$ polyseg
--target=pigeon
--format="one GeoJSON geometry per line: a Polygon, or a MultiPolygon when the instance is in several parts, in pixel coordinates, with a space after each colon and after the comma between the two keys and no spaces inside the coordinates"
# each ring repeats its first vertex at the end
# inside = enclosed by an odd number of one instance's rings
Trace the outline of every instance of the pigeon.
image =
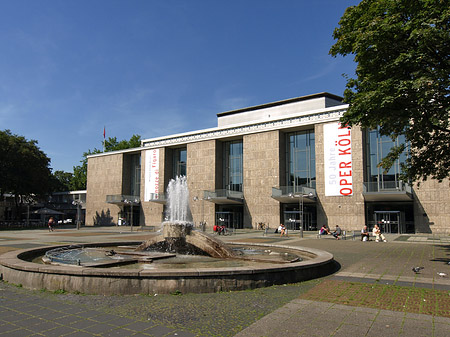
{"type": "Polygon", "coordinates": [[[442,272],[438,272],[437,274],[441,277],[445,277],[448,275],[446,273],[442,272]]]}
{"type": "Polygon", "coordinates": [[[447,262],[448,265],[450,265],[450,262],[447,262]]]}
{"type": "Polygon", "coordinates": [[[417,274],[420,273],[420,270],[425,268],[423,267],[413,267],[412,270],[413,271],[417,274]]]}

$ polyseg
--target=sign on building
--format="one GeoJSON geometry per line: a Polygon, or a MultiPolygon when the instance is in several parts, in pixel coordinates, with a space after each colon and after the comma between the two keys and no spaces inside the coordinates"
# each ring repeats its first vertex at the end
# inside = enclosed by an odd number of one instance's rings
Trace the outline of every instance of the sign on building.
{"type": "Polygon", "coordinates": [[[145,190],[144,201],[149,201],[153,199],[157,199],[159,191],[159,149],[153,149],[149,150],[146,150],[145,155],[145,190]]]}
{"type": "Polygon", "coordinates": [[[352,158],[351,129],[341,125],[339,122],[325,123],[323,132],[324,136],[324,148],[325,196],[346,196],[353,195],[352,168],[352,158]]]}

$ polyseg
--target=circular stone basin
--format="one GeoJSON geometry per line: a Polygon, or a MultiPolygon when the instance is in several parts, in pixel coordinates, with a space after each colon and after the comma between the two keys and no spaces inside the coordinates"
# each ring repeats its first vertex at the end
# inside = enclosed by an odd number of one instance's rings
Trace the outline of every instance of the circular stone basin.
{"type": "MultiPolygon", "coordinates": [[[[197,261],[187,263],[182,259],[191,259],[191,256],[171,258],[152,263],[140,262],[126,266],[106,267],[106,265],[88,266],[41,264],[33,262],[47,252],[58,247],[45,247],[8,252],[0,256],[0,268],[2,279],[13,284],[20,284],[24,287],[31,289],[63,290],[69,292],[110,295],[117,294],[150,294],[179,292],[184,293],[192,292],[197,293],[251,289],[278,284],[292,283],[324,276],[334,271],[333,256],[327,252],[309,248],[275,245],[240,243],[227,243],[227,245],[238,246],[242,249],[252,251],[266,251],[259,262],[250,255],[244,255],[244,259],[221,259],[214,263],[210,257],[195,257],[197,261]],[[269,251],[279,255],[287,254],[299,256],[303,260],[291,259],[286,262],[265,253],[269,251]]],[[[137,245],[141,242],[126,242],[124,243],[96,243],[82,245],[86,247],[118,247],[137,245]]]]}

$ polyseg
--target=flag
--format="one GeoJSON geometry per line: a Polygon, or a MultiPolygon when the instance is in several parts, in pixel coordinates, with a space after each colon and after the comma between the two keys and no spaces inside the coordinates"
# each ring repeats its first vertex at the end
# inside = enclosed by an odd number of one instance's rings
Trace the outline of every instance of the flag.
{"type": "Polygon", "coordinates": [[[106,132],[104,131],[106,131],[104,126],[103,134],[104,140],[105,138],[106,132]]]}

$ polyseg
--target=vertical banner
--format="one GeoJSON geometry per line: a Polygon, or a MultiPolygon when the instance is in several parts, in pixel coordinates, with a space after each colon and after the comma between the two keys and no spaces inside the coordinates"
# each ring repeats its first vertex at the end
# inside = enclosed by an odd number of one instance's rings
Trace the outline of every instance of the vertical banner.
{"type": "Polygon", "coordinates": [[[145,190],[144,201],[149,201],[157,197],[159,192],[159,149],[153,149],[151,150],[146,150],[145,155],[145,190]]]}
{"type": "Polygon", "coordinates": [[[347,127],[343,127],[339,122],[332,122],[323,125],[324,147],[325,196],[344,196],[353,195],[352,170],[352,157],[351,134],[351,129],[347,127]]]}

